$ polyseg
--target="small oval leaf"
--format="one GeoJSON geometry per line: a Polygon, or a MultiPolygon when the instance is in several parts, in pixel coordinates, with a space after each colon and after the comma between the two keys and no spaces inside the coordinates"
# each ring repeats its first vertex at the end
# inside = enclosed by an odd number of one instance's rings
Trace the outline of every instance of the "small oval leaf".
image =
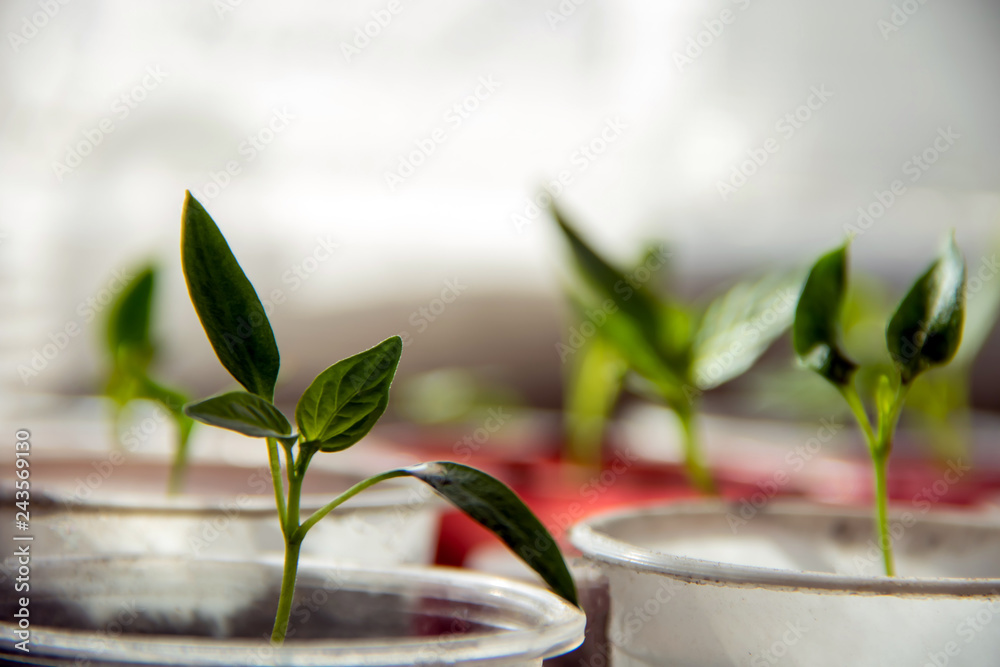
{"type": "Polygon", "coordinates": [[[964,258],[951,237],[941,255],[913,285],[898,307],[886,330],[887,347],[900,373],[902,382],[908,384],[930,367],[947,363],[955,354],[961,342],[965,311],[966,272],[964,258]]]}
{"type": "Polygon", "coordinates": [[[402,339],[394,335],[372,348],[336,363],[318,375],[302,395],[296,408],[295,419],[300,431],[307,441],[315,442],[321,451],[328,452],[340,451],[353,445],[368,433],[384,412],[388,403],[389,391],[402,351],[402,339]]]}
{"type": "Polygon", "coordinates": [[[791,324],[802,277],[776,273],[755,281],[739,283],[711,302],[701,320],[695,340],[691,374],[699,390],[709,390],[745,373],[768,348],[791,324]]]}
{"type": "Polygon", "coordinates": [[[215,396],[183,407],[184,414],[200,422],[238,432],[251,437],[262,437],[285,438],[291,433],[291,425],[281,412],[270,402],[256,395],[240,391],[215,396]]]}
{"type": "Polygon", "coordinates": [[[233,377],[250,392],[271,401],[280,363],[279,354],[272,330],[260,299],[243,271],[218,227],[206,210],[187,192],[182,215],[182,266],[191,299],[208,338],[220,361],[233,377]]]}
{"type": "Polygon", "coordinates": [[[129,282],[113,304],[108,317],[106,335],[108,347],[113,359],[117,362],[120,354],[124,353],[134,358],[138,355],[144,359],[143,369],[152,356],[153,348],[150,336],[150,325],[153,295],[155,286],[156,273],[154,267],[148,266],[142,270],[129,282]]]}
{"type": "Polygon", "coordinates": [[[578,606],[576,587],[554,538],[539,520],[511,489],[495,478],[474,468],[453,462],[439,461],[412,466],[401,471],[428,484],[440,495],[497,536],[558,594],[571,603],[578,606]]]}
{"type": "Polygon", "coordinates": [[[845,245],[820,257],[810,271],[797,303],[793,325],[793,344],[797,356],[803,364],[833,383],[842,386],[849,383],[857,367],[842,351],[839,342],[839,320],[846,289],[847,246],[845,245]]]}

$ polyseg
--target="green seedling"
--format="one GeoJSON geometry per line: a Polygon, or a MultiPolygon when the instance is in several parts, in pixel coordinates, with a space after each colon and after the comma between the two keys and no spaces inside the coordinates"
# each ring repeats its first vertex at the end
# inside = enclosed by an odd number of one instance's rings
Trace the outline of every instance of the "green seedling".
{"type": "Polygon", "coordinates": [[[579,279],[570,292],[583,342],[576,348],[561,349],[561,356],[572,359],[567,400],[568,432],[574,458],[592,461],[599,449],[605,425],[628,377],[638,378],[638,390],[661,401],[677,415],[682,431],[685,467],[693,484],[705,494],[716,494],[715,483],[705,464],[695,419],[702,394],[745,373],[789,325],[800,279],[791,275],[772,275],[754,282],[739,283],[701,309],[681,302],[671,295],[657,295],[650,285],[653,270],[667,261],[659,248],[647,252],[637,268],[626,272],[612,265],[588,245],[561,211],[553,207],[553,216],[569,244],[578,269],[579,279]]]}
{"type": "Polygon", "coordinates": [[[897,422],[906,397],[916,379],[927,370],[948,363],[955,355],[961,341],[965,312],[966,271],[964,259],[951,238],[937,260],[917,279],[890,319],[885,331],[886,346],[893,363],[891,370],[879,377],[873,398],[874,425],[856,387],[855,376],[859,368],[843,351],[840,341],[840,320],[847,280],[847,244],[820,257],[811,269],[797,304],[793,328],[793,345],[800,362],[830,382],[844,398],[864,434],[875,470],[878,535],[887,576],[895,576],[895,569],[888,518],[887,467],[897,422]]]}
{"type": "MultiPolygon", "coordinates": [[[[965,322],[961,347],[948,365],[931,369],[909,390],[900,421],[909,420],[914,427],[911,438],[927,445],[935,459],[942,463],[966,460],[970,457],[971,423],[970,391],[971,377],[975,362],[996,323],[1000,304],[1000,280],[993,279],[996,255],[986,255],[974,276],[970,274],[965,310],[965,322]]],[[[855,382],[861,395],[874,395],[881,376],[892,372],[893,362],[884,343],[884,325],[896,304],[890,288],[884,281],[855,271],[845,294],[843,308],[839,321],[843,342],[859,367],[855,382]]],[[[759,409],[797,418],[812,419],[831,416],[831,399],[837,390],[817,376],[801,374],[798,370],[781,368],[757,377],[758,381],[752,393],[759,409]]],[[[847,417],[851,410],[844,404],[840,413],[847,417]]]]}
{"type": "Polygon", "coordinates": [[[156,268],[150,265],[141,270],[119,295],[109,310],[105,336],[110,365],[104,393],[112,400],[113,409],[114,441],[119,444],[125,414],[129,405],[135,400],[148,400],[159,404],[170,414],[176,424],[177,440],[168,480],[168,495],[178,494],[183,488],[188,456],[188,445],[194,422],[182,410],[189,398],[179,391],[167,387],[152,378],[149,370],[156,353],[156,347],[150,335],[152,306],[154,299],[156,280],[156,268]]]}
{"type": "Polygon", "coordinates": [[[393,478],[412,476],[425,484],[496,535],[562,597],[577,605],[576,588],[554,539],[537,518],[506,485],[479,470],[453,462],[441,461],[392,470],[359,482],[302,521],[300,503],[303,481],[313,456],[349,449],[370,431],[387,407],[390,387],[402,352],[402,338],[394,335],[370,349],[337,362],[318,375],[300,397],[294,412],[294,426],[272,402],[280,360],[272,329],[261,302],[218,227],[202,206],[187,192],[182,217],[182,263],[189,294],[205,332],[221,363],[246,390],[224,393],[184,407],[185,413],[199,421],[254,437],[265,438],[278,515],[285,542],[284,569],[272,640],[279,645],[285,638],[290,615],[301,545],[308,531],[334,509],[371,485],[393,478]]]}

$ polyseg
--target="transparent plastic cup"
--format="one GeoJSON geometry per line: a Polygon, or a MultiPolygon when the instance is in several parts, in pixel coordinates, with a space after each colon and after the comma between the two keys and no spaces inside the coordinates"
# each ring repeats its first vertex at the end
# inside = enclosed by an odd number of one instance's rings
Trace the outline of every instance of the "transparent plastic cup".
{"type": "Polygon", "coordinates": [[[978,666],[996,664],[1000,651],[1000,526],[994,517],[920,511],[921,505],[893,516],[898,577],[884,577],[872,519],[867,509],[829,508],[778,503],[751,511],[717,501],[633,509],[594,516],[573,528],[570,541],[590,559],[599,563],[609,578],[611,602],[608,631],[615,665],[725,666],[794,665],[811,666],[978,666]]]}
{"type": "Polygon", "coordinates": [[[0,600],[0,655],[3,664],[184,666],[251,665],[342,666],[375,665],[541,665],[542,659],[571,650],[582,642],[585,618],[580,610],[540,587],[461,570],[405,566],[389,569],[374,569],[301,561],[288,638],[282,647],[272,647],[268,640],[277,604],[281,573],[281,562],[218,561],[141,557],[39,559],[31,564],[30,654],[16,649],[18,601],[11,587],[4,585],[0,600]]]}
{"type": "MultiPolygon", "coordinates": [[[[36,552],[47,556],[133,554],[186,556],[191,558],[248,557],[257,554],[283,554],[284,545],[268,468],[197,462],[190,466],[185,494],[166,496],[167,463],[134,457],[114,467],[107,456],[95,457],[76,455],[66,458],[33,456],[31,471],[31,532],[36,552]]],[[[347,501],[313,527],[302,544],[303,554],[371,565],[430,564],[436,548],[442,503],[427,486],[407,480],[382,483],[347,501]]],[[[302,501],[302,516],[307,516],[364,477],[318,469],[307,474],[302,501]]],[[[13,479],[0,482],[0,541],[12,544],[17,506],[13,479]]]]}

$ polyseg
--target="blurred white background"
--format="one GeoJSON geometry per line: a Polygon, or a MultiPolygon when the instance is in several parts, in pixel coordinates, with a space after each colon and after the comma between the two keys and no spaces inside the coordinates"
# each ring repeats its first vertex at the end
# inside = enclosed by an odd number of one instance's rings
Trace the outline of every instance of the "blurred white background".
{"type": "Polygon", "coordinates": [[[169,2],[9,0],[0,6],[0,264],[4,392],[93,389],[101,368],[100,316],[88,323],[86,303],[112,284],[115,273],[155,258],[163,270],[158,318],[168,377],[209,392],[227,383],[188,304],[178,260],[179,214],[185,188],[193,190],[216,219],[262,296],[281,291],[272,316],[289,383],[395,332],[411,332],[404,370],[459,364],[496,365],[515,375],[558,381],[559,363],[553,344],[564,335],[559,294],[563,250],[545,214],[530,219],[530,199],[545,181],[565,180],[559,200],[609,255],[625,260],[649,237],[671,243],[677,281],[695,286],[754,267],[802,264],[841,240],[861,208],[879,212],[897,179],[902,187],[854,245],[855,262],[888,275],[909,276],[926,264],[946,231],[953,227],[973,269],[989,256],[1000,213],[1000,6],[985,0],[891,0],[802,3],[784,0],[684,2],[647,0],[555,0],[467,3],[448,0],[270,3],[259,0],[180,0],[169,2]],[[81,328],[35,377],[18,372],[70,323],[81,328]],[[420,313],[457,282],[459,296],[431,321],[420,313]]]}

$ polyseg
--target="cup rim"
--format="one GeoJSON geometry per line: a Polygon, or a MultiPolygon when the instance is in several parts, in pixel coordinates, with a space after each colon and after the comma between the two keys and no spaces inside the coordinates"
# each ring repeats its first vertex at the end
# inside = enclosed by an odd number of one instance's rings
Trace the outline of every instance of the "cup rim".
{"type": "MultiPolygon", "coordinates": [[[[713,561],[669,554],[614,537],[615,529],[627,521],[646,518],[654,520],[678,516],[725,517],[727,512],[739,512],[739,506],[718,500],[658,504],[601,512],[574,525],[569,532],[570,542],[588,558],[602,563],[635,571],[660,574],[691,583],[784,590],[810,590],[838,594],[866,594],[908,596],[997,596],[1000,592],[1000,578],[890,577],[883,575],[863,576],[799,570],[787,570],[713,561]]],[[[771,518],[792,517],[799,519],[810,517],[830,519],[871,520],[871,512],[857,508],[846,508],[790,501],[775,501],[759,510],[755,517],[766,516],[771,518]]],[[[962,526],[1000,532],[1000,524],[993,518],[960,512],[935,510],[920,518],[920,523],[941,526],[962,526]]]]}
{"type": "MultiPolygon", "coordinates": [[[[475,633],[454,637],[447,636],[380,639],[290,640],[278,650],[262,640],[144,635],[134,639],[124,635],[114,638],[94,633],[31,625],[32,653],[45,650],[61,657],[87,657],[155,665],[186,665],[279,664],[332,667],[362,664],[385,667],[413,664],[414,657],[430,648],[439,647],[445,663],[486,660],[527,660],[559,655],[582,644],[586,616],[582,611],[548,590],[532,584],[461,569],[438,566],[400,566],[377,568],[328,562],[314,557],[300,560],[299,582],[328,575],[332,569],[358,587],[372,586],[389,595],[409,590],[441,594],[446,600],[492,606],[506,612],[521,614],[531,621],[523,628],[497,626],[496,633],[475,633]],[[263,651],[276,651],[274,661],[262,660],[263,651]]],[[[127,566],[127,561],[173,561],[187,567],[195,564],[182,558],[114,557],[42,558],[32,560],[33,569],[48,562],[63,561],[94,566],[101,560],[111,569],[127,566]]],[[[215,559],[198,561],[197,567],[232,567],[234,563],[267,568],[280,579],[282,560],[276,557],[259,559],[215,559]]],[[[16,624],[0,620],[0,653],[14,654],[16,624]]]]}

